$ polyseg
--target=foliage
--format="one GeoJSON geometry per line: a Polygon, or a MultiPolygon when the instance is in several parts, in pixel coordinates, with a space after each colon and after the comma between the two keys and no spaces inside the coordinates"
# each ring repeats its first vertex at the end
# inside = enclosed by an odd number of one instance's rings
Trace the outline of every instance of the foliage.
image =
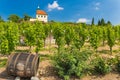
{"type": "Polygon", "coordinates": [[[44,25],[43,27],[42,23],[36,22],[36,23],[34,27],[36,28],[34,34],[35,34],[36,42],[35,40],[36,46],[36,53],[38,53],[43,46],[43,40],[45,36],[44,27],[43,29],[44,25]]]}
{"type": "Polygon", "coordinates": [[[29,15],[25,14],[24,13],[24,18],[23,16],[24,21],[29,21],[31,17],[29,15]]]}
{"type": "Polygon", "coordinates": [[[110,51],[112,55],[112,48],[115,44],[115,32],[114,31],[110,26],[107,30],[107,41],[110,48],[110,51]]]}
{"type": "Polygon", "coordinates": [[[115,69],[118,70],[116,71],[120,73],[120,56],[116,56],[115,59],[114,64],[115,62],[115,69]]]}
{"type": "Polygon", "coordinates": [[[61,51],[61,53],[57,53],[53,58],[53,64],[57,71],[59,76],[64,78],[65,80],[69,80],[68,76],[69,77],[71,77],[73,75],[80,77],[82,77],[87,71],[88,66],[87,61],[91,55],[92,53],[89,51],[85,51],[79,52],[78,50],[74,49],[70,50],[72,49],[68,50],[70,49],[67,50],[67,48],[65,51],[61,51]]]}
{"type": "Polygon", "coordinates": [[[0,68],[3,67],[5,67],[6,63],[7,63],[7,59],[0,59],[0,68]]]}
{"type": "Polygon", "coordinates": [[[104,75],[107,73],[109,73],[112,69],[110,65],[108,64],[106,59],[99,57],[97,57],[97,58],[93,60],[94,68],[95,73],[101,74],[104,75]]]}
{"type": "Polygon", "coordinates": [[[18,26],[14,23],[10,23],[12,22],[9,23],[5,23],[1,24],[1,28],[0,37],[0,53],[5,54],[9,54],[13,51],[14,51],[16,46],[19,42],[19,35],[18,26]]]}
{"type": "Polygon", "coordinates": [[[102,17],[102,19],[98,21],[98,26],[105,26],[105,21],[102,17]]]}
{"type": "Polygon", "coordinates": [[[120,40],[120,26],[118,25],[119,26],[115,26],[114,29],[115,33],[115,37],[119,44],[120,40]]]}
{"type": "Polygon", "coordinates": [[[101,34],[100,36],[101,32],[100,29],[96,27],[92,27],[94,28],[90,31],[90,39],[89,40],[91,45],[94,49],[95,50],[97,51],[98,46],[99,47],[101,39],[100,41],[101,37],[101,34]]]}
{"type": "Polygon", "coordinates": [[[35,37],[36,39],[35,32],[35,28],[32,24],[28,23],[27,26],[28,26],[25,31],[24,34],[25,32],[24,36],[25,35],[27,45],[30,46],[31,49],[31,46],[34,46],[36,41],[35,37]]]}
{"type": "Polygon", "coordinates": [[[101,22],[101,26],[105,26],[105,21],[102,17],[101,22]]]}
{"type": "Polygon", "coordinates": [[[43,39],[45,35],[44,30],[42,23],[38,22],[33,23],[35,24],[29,23],[25,24],[25,28],[21,30],[23,30],[22,33],[23,31],[23,35],[25,38],[25,43],[30,47],[30,51],[31,53],[31,48],[32,46],[36,46],[36,47],[35,51],[38,52],[43,45],[43,39]]]}
{"type": "Polygon", "coordinates": [[[94,18],[92,18],[92,22],[91,25],[94,25],[94,18]]]}
{"type": "Polygon", "coordinates": [[[104,18],[100,19],[102,20],[98,20],[98,26],[102,26],[106,27],[107,26],[111,26],[113,24],[109,21],[105,22],[104,18]]]}
{"type": "Polygon", "coordinates": [[[15,22],[19,22],[20,18],[19,16],[15,14],[11,14],[8,18],[9,21],[15,22]]]}
{"type": "Polygon", "coordinates": [[[64,34],[65,34],[65,30],[63,28],[62,24],[58,23],[56,23],[53,29],[53,35],[56,40],[56,44],[58,45],[58,52],[60,52],[60,50],[64,47],[65,43],[64,34]],[[61,27],[60,28],[60,26],[61,26],[61,27]]]}
{"type": "MultiPolygon", "coordinates": [[[[74,45],[76,48],[80,50],[84,45],[87,40],[89,42],[94,49],[95,51],[101,44],[102,41],[104,45],[107,39],[107,43],[110,47],[111,52],[112,52],[112,48],[115,44],[115,40],[117,42],[119,42],[120,38],[119,36],[120,34],[120,28],[119,26],[111,27],[113,25],[101,26],[93,25],[91,26],[86,24],[68,23],[62,23],[54,22],[50,23],[32,22],[23,22],[19,23],[7,22],[1,22],[0,25],[1,30],[0,31],[0,39],[1,47],[0,51],[2,51],[2,53],[9,53],[13,51],[18,44],[21,38],[22,37],[26,46],[30,46],[31,47],[33,46],[37,48],[36,46],[38,46],[37,43],[40,43],[42,48],[43,44],[44,41],[44,47],[45,45],[45,41],[48,36],[50,37],[53,36],[57,45],[58,45],[58,51],[60,51],[65,45],[72,46],[74,45]]],[[[35,50],[39,50],[41,49],[37,49],[35,50]]],[[[40,48],[40,45],[39,46],[40,48]]]]}
{"type": "Polygon", "coordinates": [[[108,20],[107,25],[111,25],[110,26],[113,24],[109,21],[108,20]]]}
{"type": "Polygon", "coordinates": [[[106,39],[107,41],[107,31],[105,27],[103,27],[101,31],[102,32],[101,35],[103,36],[101,36],[103,44],[104,47],[105,43],[106,39]]]}
{"type": "Polygon", "coordinates": [[[65,40],[67,45],[70,46],[70,43],[71,45],[75,37],[75,32],[72,26],[68,25],[65,25],[65,40]],[[70,29],[70,27],[71,27],[71,28],[70,29]]]}
{"type": "Polygon", "coordinates": [[[46,44],[45,45],[45,41],[48,36],[51,37],[52,35],[52,30],[50,25],[48,24],[44,24],[43,26],[44,38],[43,36],[44,44],[44,48],[46,44]]]}
{"type": "Polygon", "coordinates": [[[76,34],[74,38],[73,44],[74,44],[76,48],[80,50],[84,44],[87,37],[87,32],[83,27],[82,29],[82,25],[77,25],[79,26],[76,26],[75,30],[75,34],[76,34]]]}
{"type": "Polygon", "coordinates": [[[4,21],[0,15],[0,22],[4,22],[4,21]]]}

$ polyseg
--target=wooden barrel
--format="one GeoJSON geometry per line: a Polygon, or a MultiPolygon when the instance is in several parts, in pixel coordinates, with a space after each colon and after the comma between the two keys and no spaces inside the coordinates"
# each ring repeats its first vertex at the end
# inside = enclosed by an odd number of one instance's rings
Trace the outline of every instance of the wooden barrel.
{"type": "Polygon", "coordinates": [[[30,54],[26,53],[14,53],[16,54],[11,54],[8,59],[6,70],[7,70],[8,74],[15,76],[24,77],[31,77],[36,75],[39,65],[39,57],[36,53],[36,55],[29,53],[30,54]]]}

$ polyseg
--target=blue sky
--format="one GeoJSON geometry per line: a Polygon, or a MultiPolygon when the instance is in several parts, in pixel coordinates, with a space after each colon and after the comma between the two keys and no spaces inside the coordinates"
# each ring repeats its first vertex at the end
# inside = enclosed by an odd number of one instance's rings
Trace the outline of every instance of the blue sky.
{"type": "Polygon", "coordinates": [[[65,22],[85,22],[90,23],[92,18],[94,17],[96,23],[98,20],[99,19],[104,18],[106,22],[107,21],[109,20],[115,25],[120,24],[120,0],[0,0],[0,17],[1,15],[3,19],[7,20],[8,16],[11,14],[16,14],[20,16],[21,17],[25,14],[27,14],[31,16],[31,17],[35,17],[35,12],[39,4],[40,8],[40,9],[44,10],[48,13],[49,19],[50,20],[65,22]]]}

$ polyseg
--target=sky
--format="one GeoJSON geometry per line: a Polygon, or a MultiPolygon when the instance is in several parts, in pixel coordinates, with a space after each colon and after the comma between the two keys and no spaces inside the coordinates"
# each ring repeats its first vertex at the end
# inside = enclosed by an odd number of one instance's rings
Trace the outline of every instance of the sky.
{"type": "Polygon", "coordinates": [[[41,10],[44,10],[48,15],[48,20],[51,20],[63,22],[82,22],[91,23],[92,18],[94,17],[95,21],[95,23],[97,23],[99,19],[104,18],[106,22],[107,20],[111,21],[112,24],[116,25],[120,24],[120,0],[0,0],[0,15],[4,20],[8,20],[7,19],[11,14],[15,14],[21,17],[23,17],[24,14],[27,14],[32,17],[35,18],[36,12],[37,7],[39,6],[41,10]]]}

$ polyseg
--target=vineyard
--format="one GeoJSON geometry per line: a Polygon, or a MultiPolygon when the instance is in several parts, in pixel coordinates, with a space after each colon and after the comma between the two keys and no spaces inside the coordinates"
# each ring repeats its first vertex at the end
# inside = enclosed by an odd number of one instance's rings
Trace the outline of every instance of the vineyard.
{"type": "Polygon", "coordinates": [[[40,79],[44,76],[43,74],[47,73],[48,75],[52,75],[57,77],[57,79],[42,79],[45,80],[61,80],[59,79],[70,80],[81,79],[88,75],[90,76],[97,75],[95,76],[101,75],[105,75],[111,73],[115,73],[119,74],[120,70],[120,26],[114,26],[110,24],[102,25],[98,25],[92,24],[90,25],[82,23],[69,23],[51,22],[47,23],[35,22],[29,22],[25,21],[27,22],[16,23],[12,22],[0,22],[0,68],[5,68],[8,56],[12,53],[29,52],[30,54],[34,53],[38,53],[40,57],[40,68],[38,71],[40,79]],[[49,70],[45,72],[43,68],[48,64],[49,64],[50,68],[46,70],[49,70]],[[50,74],[46,72],[50,71],[51,71],[50,74]],[[45,64],[45,66],[42,65],[45,64]]]}

